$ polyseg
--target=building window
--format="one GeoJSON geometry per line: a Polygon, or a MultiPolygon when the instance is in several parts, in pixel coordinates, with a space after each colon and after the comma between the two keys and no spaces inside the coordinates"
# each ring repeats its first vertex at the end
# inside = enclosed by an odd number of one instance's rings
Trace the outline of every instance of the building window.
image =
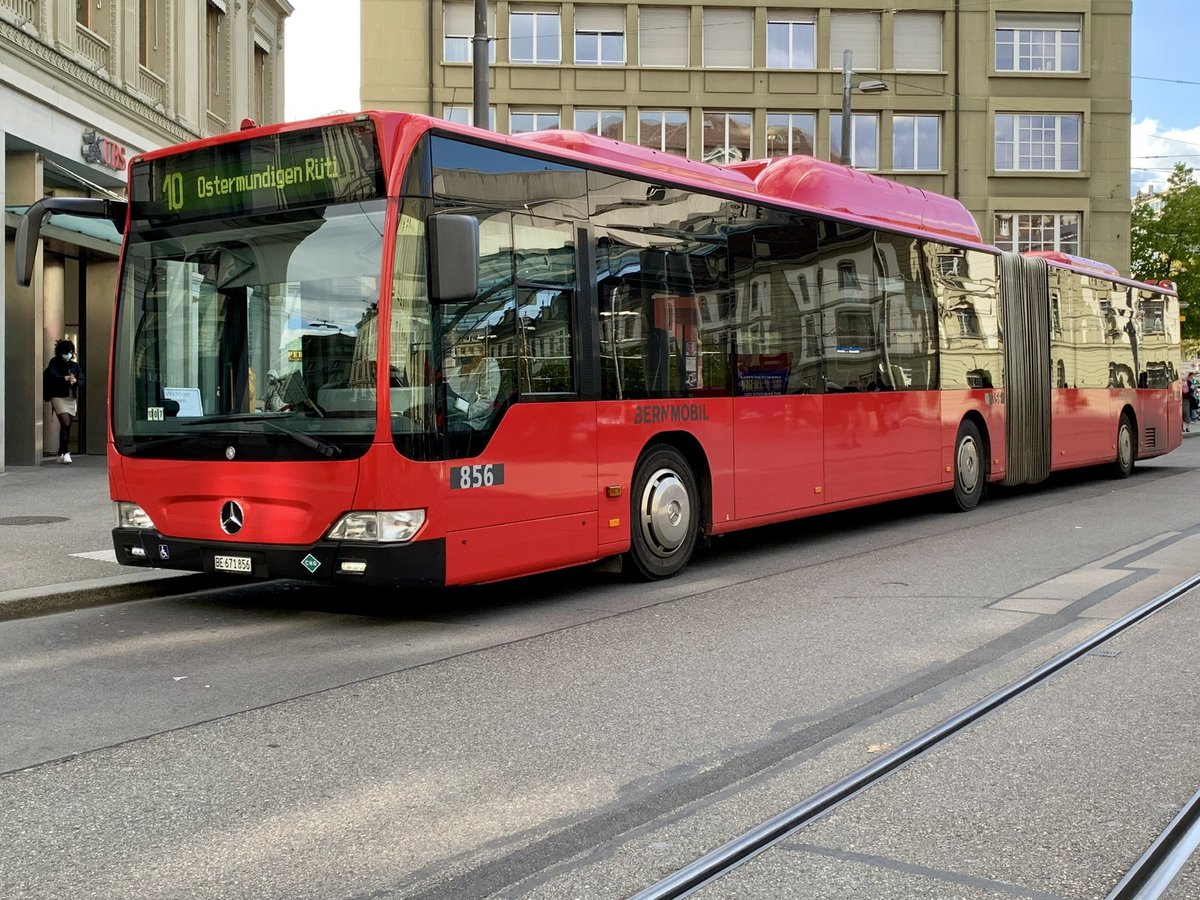
{"type": "Polygon", "coordinates": [[[975,307],[970,301],[964,299],[950,309],[957,319],[960,337],[982,337],[982,331],[979,316],[975,307]]]}
{"type": "Polygon", "coordinates": [[[748,112],[715,112],[705,111],[703,115],[703,160],[723,165],[750,159],[752,114],[748,112]]]}
{"type": "Polygon", "coordinates": [[[997,114],[996,119],[995,166],[998,171],[1080,171],[1080,145],[1081,115],[1025,115],[997,114]]]}
{"type": "Polygon", "coordinates": [[[849,13],[835,12],[831,14],[830,35],[830,68],[840,71],[843,67],[844,51],[848,49],[852,51],[852,66],[856,70],[879,70],[880,17],[878,13],[849,13]]]}
{"type": "Polygon", "coordinates": [[[574,130],[596,134],[602,137],[624,141],[624,110],[576,109],[574,115],[574,130]]]}
{"type": "Polygon", "coordinates": [[[688,8],[672,7],[639,7],[639,56],[641,67],[684,67],[689,66],[690,25],[688,8]]]}
{"type": "Polygon", "coordinates": [[[942,13],[898,12],[893,17],[894,40],[893,45],[894,68],[899,71],[942,71],[942,13]]]}
{"type": "Polygon", "coordinates": [[[721,8],[705,7],[703,14],[704,19],[703,38],[703,64],[705,68],[748,68],[752,66],[753,34],[753,8],[721,8]]]}
{"type": "Polygon", "coordinates": [[[1068,14],[1014,14],[998,13],[996,19],[995,46],[996,70],[1002,72],[1080,72],[1081,16],[1068,14]]]}
{"type": "Polygon", "coordinates": [[[543,65],[558,65],[561,60],[561,44],[560,17],[558,13],[544,12],[512,11],[510,15],[509,40],[509,61],[515,63],[527,63],[543,65]]]}
{"type": "Polygon", "coordinates": [[[206,19],[207,74],[207,106],[210,111],[225,119],[227,104],[222,85],[227,56],[225,13],[223,7],[211,1],[207,4],[206,19]]]}
{"type": "Polygon", "coordinates": [[[261,124],[268,121],[270,107],[269,88],[269,55],[264,48],[255,43],[254,48],[254,58],[252,112],[252,116],[255,122],[261,124]]]}
{"type": "MultiPolygon", "coordinates": [[[[110,69],[110,59],[116,61],[115,53],[121,48],[112,46],[114,40],[113,29],[119,21],[123,22],[125,14],[124,7],[136,8],[136,4],[130,0],[114,5],[115,0],[76,0],[76,22],[103,40],[99,43],[85,34],[76,34],[73,39],[77,50],[99,68],[110,69]]],[[[31,0],[0,0],[0,8],[15,9],[20,14],[23,9],[36,20],[39,14],[35,11],[40,7],[57,6],[61,4],[31,0]]],[[[133,44],[134,40],[131,35],[127,43],[133,44]]]]}
{"type": "Polygon", "coordinates": [[[139,26],[139,63],[144,67],[153,69],[159,45],[159,0],[141,0],[139,26]]]}
{"type": "MultiPolygon", "coordinates": [[[[455,123],[469,126],[473,125],[473,106],[447,105],[443,107],[443,118],[455,123]]],[[[496,110],[495,106],[489,106],[489,117],[488,130],[495,131],[496,110]]]]}
{"type": "MultiPolygon", "coordinates": [[[[443,61],[449,63],[465,63],[473,61],[472,43],[475,29],[474,20],[474,2],[446,2],[443,8],[444,37],[443,42],[443,61]]],[[[494,36],[495,30],[495,6],[489,3],[488,10],[487,33],[494,36]]],[[[489,39],[488,48],[489,62],[495,62],[495,43],[489,39]]]]}
{"type": "Polygon", "coordinates": [[[815,22],[812,16],[772,10],[768,15],[766,38],[766,67],[774,69],[814,69],[816,65],[815,52],[815,22]]]}
{"type": "Polygon", "coordinates": [[[581,65],[625,65],[625,7],[598,7],[575,5],[575,63],[581,65]]]}
{"type": "Polygon", "coordinates": [[[510,134],[516,134],[555,129],[560,128],[560,114],[556,112],[512,111],[510,115],[510,134]]]}
{"type": "Polygon", "coordinates": [[[848,289],[853,289],[859,287],[859,281],[857,275],[855,264],[853,260],[843,260],[838,262],[837,266],[838,276],[838,284],[839,288],[848,289]]]}
{"type": "MultiPolygon", "coordinates": [[[[878,169],[878,116],[874,114],[852,114],[851,135],[851,165],[858,168],[869,169],[878,169]]],[[[834,161],[843,159],[841,145],[841,113],[830,115],[830,156],[834,161]]]]}
{"type": "Polygon", "coordinates": [[[940,169],[940,117],[936,115],[895,115],[893,119],[893,169],[905,171],[935,171],[940,169]]]}
{"type": "Polygon", "coordinates": [[[812,156],[815,145],[816,115],[811,113],[767,113],[766,147],[768,157],[803,154],[812,156]]]}
{"type": "Polygon", "coordinates": [[[638,141],[639,145],[681,156],[687,156],[688,140],[688,111],[639,110],[639,130],[638,141]]]}
{"type": "Polygon", "coordinates": [[[1017,252],[1037,250],[1052,250],[1074,255],[1079,255],[1079,233],[1080,213],[1024,213],[1003,212],[995,214],[995,225],[994,244],[1001,249],[1017,252]]]}

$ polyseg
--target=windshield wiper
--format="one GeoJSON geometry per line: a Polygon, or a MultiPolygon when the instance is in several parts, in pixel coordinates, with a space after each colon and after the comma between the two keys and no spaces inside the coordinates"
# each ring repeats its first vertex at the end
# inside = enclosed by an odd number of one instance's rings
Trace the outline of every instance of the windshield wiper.
{"type": "Polygon", "coordinates": [[[314,437],[306,433],[285,427],[272,420],[269,413],[236,413],[203,417],[180,422],[185,427],[215,423],[258,422],[287,436],[327,457],[342,454],[342,449],[338,446],[314,437]]]}
{"type": "Polygon", "coordinates": [[[136,455],[148,450],[170,444],[192,439],[193,435],[176,434],[151,439],[143,441],[135,441],[129,451],[131,455],[136,455]]]}
{"type": "Polygon", "coordinates": [[[342,452],[341,448],[335,445],[316,438],[309,434],[288,428],[270,420],[263,420],[263,424],[275,430],[292,438],[298,442],[317,451],[326,457],[331,457],[342,452]]]}

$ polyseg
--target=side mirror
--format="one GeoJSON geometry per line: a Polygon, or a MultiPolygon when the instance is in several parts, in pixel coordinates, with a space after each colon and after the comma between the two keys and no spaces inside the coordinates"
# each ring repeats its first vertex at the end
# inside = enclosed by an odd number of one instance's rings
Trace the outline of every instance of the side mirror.
{"type": "Polygon", "coordinates": [[[473,216],[447,213],[430,216],[427,223],[428,244],[429,248],[430,298],[433,302],[447,302],[473,299],[478,291],[479,221],[473,216]]]}

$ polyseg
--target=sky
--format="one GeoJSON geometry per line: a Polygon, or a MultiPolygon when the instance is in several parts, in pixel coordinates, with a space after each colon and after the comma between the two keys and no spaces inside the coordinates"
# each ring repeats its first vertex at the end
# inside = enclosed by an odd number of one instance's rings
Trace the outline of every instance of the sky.
{"type": "Polygon", "coordinates": [[[315,117],[338,111],[356,111],[360,110],[360,0],[291,0],[294,11],[286,20],[284,38],[285,60],[285,120],[290,121],[315,117]]]}
{"type": "MultiPolygon", "coordinates": [[[[1200,171],[1200,20],[1196,0],[1134,0],[1132,27],[1131,190],[1163,185],[1177,160],[1200,171]]],[[[294,12],[285,25],[286,92],[285,117],[289,122],[341,110],[354,112],[360,108],[360,3],[356,0],[292,0],[294,12]]],[[[1030,1],[1031,9],[1040,5],[1030,1]]]]}
{"type": "Polygon", "coordinates": [[[1131,151],[1132,187],[1135,193],[1140,186],[1163,186],[1175,163],[1181,162],[1200,171],[1200,23],[1195,0],[1134,0],[1131,72],[1132,116],[1131,151]]]}

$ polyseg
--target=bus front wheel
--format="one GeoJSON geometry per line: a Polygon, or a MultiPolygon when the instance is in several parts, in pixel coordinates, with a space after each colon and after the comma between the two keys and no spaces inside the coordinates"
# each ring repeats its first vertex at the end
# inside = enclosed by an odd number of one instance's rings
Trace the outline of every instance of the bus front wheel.
{"type": "Polygon", "coordinates": [[[971,420],[964,420],[959,427],[954,452],[954,483],[953,492],[955,504],[960,511],[970,511],[978,505],[982,495],[985,479],[985,459],[981,437],[978,427],[971,420]]]}
{"type": "Polygon", "coordinates": [[[685,566],[694,551],[698,537],[700,508],[695,478],[688,462],[679,451],[669,445],[655,445],[644,454],[635,471],[631,501],[631,544],[628,557],[637,575],[646,580],[664,579],[676,574],[685,566]]]}
{"type": "Polygon", "coordinates": [[[1118,428],[1116,444],[1116,458],[1111,470],[1114,478],[1121,479],[1128,478],[1133,471],[1136,453],[1135,448],[1134,430],[1128,414],[1122,414],[1118,428]]]}

